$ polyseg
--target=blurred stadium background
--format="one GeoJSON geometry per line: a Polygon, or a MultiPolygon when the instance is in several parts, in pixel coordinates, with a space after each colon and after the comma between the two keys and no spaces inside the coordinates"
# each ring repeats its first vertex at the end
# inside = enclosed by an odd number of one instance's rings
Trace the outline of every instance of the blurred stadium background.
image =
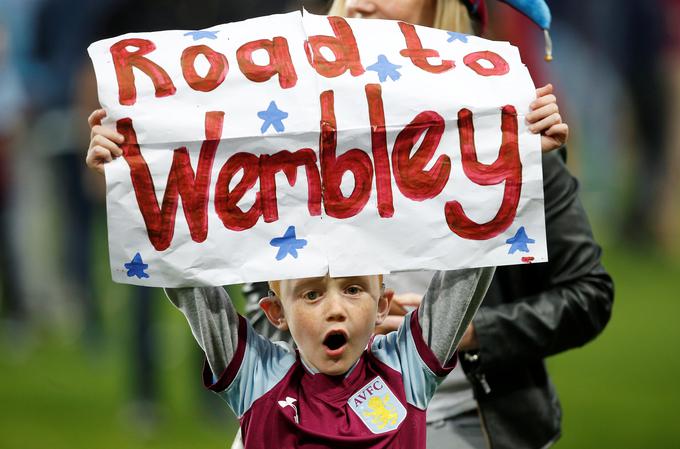
{"type": "MultiPolygon", "coordinates": [[[[297,8],[299,3],[273,0],[244,2],[167,0],[0,0],[0,379],[0,449],[159,448],[228,448],[237,424],[221,401],[201,388],[201,355],[182,317],[167,304],[160,291],[113,284],[109,273],[102,182],[86,171],[84,157],[89,137],[85,118],[97,103],[94,82],[85,49],[91,41],[132,30],[191,29],[297,8]]],[[[490,1],[492,26],[487,36],[519,44],[538,85],[550,80],[557,86],[560,105],[571,128],[569,165],[582,182],[582,197],[605,251],[604,262],[617,284],[613,318],[601,336],[586,346],[549,359],[548,364],[564,408],[563,436],[556,448],[679,448],[680,444],[677,405],[680,401],[680,325],[680,238],[680,138],[674,133],[680,119],[680,2],[673,0],[579,2],[552,0],[555,62],[542,63],[542,35],[511,9],[490,1]]],[[[310,11],[323,12],[324,2],[303,2],[310,11]]]]}

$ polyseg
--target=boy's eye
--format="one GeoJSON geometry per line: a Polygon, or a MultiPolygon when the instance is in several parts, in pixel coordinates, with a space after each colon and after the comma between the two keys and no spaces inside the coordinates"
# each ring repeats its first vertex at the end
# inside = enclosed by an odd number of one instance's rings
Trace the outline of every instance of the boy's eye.
{"type": "Polygon", "coordinates": [[[350,295],[356,295],[360,293],[361,293],[362,289],[356,286],[351,286],[346,288],[346,293],[350,295]]]}
{"type": "Polygon", "coordinates": [[[304,294],[303,297],[308,300],[315,300],[319,298],[319,293],[315,291],[309,291],[304,294]]]}

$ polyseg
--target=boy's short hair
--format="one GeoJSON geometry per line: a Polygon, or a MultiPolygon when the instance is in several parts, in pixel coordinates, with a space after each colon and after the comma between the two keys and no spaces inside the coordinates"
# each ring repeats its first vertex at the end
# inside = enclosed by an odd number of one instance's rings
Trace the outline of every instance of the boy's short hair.
{"type": "MultiPolygon", "coordinates": [[[[268,283],[270,291],[270,297],[272,294],[280,298],[280,286],[281,280],[274,280],[272,281],[268,281],[268,283]]],[[[384,275],[380,274],[378,275],[379,283],[382,287],[383,284],[383,276],[384,275]]]]}

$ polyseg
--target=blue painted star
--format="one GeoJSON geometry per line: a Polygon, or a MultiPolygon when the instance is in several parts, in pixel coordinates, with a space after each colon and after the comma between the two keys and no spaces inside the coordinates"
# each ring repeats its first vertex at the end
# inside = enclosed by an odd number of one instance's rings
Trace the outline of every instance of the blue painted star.
{"type": "Polygon", "coordinates": [[[132,277],[136,276],[140,279],[145,278],[150,278],[149,274],[144,271],[144,270],[148,269],[148,264],[143,263],[142,257],[138,251],[133,258],[130,263],[125,263],[124,266],[127,270],[127,276],[132,277]]]}
{"type": "Polygon", "coordinates": [[[296,258],[298,257],[297,249],[302,249],[307,244],[307,240],[301,239],[296,239],[295,226],[289,226],[288,228],[282,237],[275,238],[270,241],[270,246],[280,247],[276,256],[276,260],[282,260],[289,254],[296,258]]]}
{"type": "Polygon", "coordinates": [[[376,63],[370,66],[366,67],[367,70],[374,71],[378,73],[380,83],[386,81],[388,77],[394,81],[398,80],[402,76],[396,69],[403,67],[392,63],[385,57],[387,56],[380,54],[376,63]]]}
{"type": "Polygon", "coordinates": [[[195,31],[191,31],[184,34],[184,36],[191,36],[193,37],[193,41],[196,41],[202,39],[209,39],[213,40],[217,39],[217,34],[220,30],[212,31],[202,30],[199,30],[195,31]]]}
{"type": "Polygon", "coordinates": [[[283,111],[279,109],[274,101],[271,101],[266,111],[261,111],[257,113],[258,117],[262,119],[263,123],[261,127],[261,133],[264,134],[270,126],[273,126],[276,131],[280,132],[284,131],[285,127],[282,120],[288,117],[288,113],[283,111]]]}
{"type": "Polygon", "coordinates": [[[449,31],[448,33],[449,37],[446,42],[452,42],[456,40],[460,40],[461,42],[466,43],[468,42],[468,37],[466,34],[449,31]]]}
{"type": "Polygon", "coordinates": [[[531,244],[535,243],[535,240],[528,237],[526,233],[525,229],[522,225],[518,230],[515,235],[511,238],[506,240],[506,243],[511,245],[508,254],[512,254],[518,250],[522,252],[529,252],[527,244],[531,244]]]}

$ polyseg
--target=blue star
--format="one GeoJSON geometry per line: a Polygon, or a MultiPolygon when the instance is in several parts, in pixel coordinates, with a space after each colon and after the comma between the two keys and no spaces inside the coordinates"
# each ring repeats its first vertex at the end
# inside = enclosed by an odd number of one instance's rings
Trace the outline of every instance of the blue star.
{"type": "Polygon", "coordinates": [[[261,133],[264,134],[271,125],[278,132],[282,132],[285,128],[282,120],[288,117],[288,113],[283,111],[279,109],[274,101],[271,101],[266,111],[261,111],[257,113],[258,117],[262,119],[263,123],[261,127],[261,133]]]}
{"type": "Polygon", "coordinates": [[[468,42],[468,36],[465,34],[449,31],[448,33],[449,37],[446,42],[452,42],[456,40],[460,40],[461,42],[466,43],[468,42]]]}
{"type": "Polygon", "coordinates": [[[275,238],[270,241],[270,246],[280,247],[276,256],[276,260],[282,260],[289,254],[296,258],[298,257],[297,249],[302,249],[307,244],[307,240],[301,239],[296,239],[295,226],[289,226],[285,233],[282,237],[275,238]]]}
{"type": "Polygon", "coordinates": [[[197,30],[199,31],[191,31],[184,34],[184,36],[191,36],[193,37],[193,41],[196,41],[204,38],[213,40],[217,39],[217,38],[216,34],[220,31],[219,30],[213,31],[201,30],[197,30]]]}
{"type": "Polygon", "coordinates": [[[387,56],[380,54],[376,63],[365,68],[368,70],[377,72],[379,77],[379,81],[382,82],[386,81],[388,77],[394,81],[398,80],[401,75],[397,70],[403,66],[393,64],[385,57],[387,56]]]}
{"type": "Polygon", "coordinates": [[[127,276],[130,277],[137,276],[139,279],[151,277],[144,270],[148,269],[148,264],[143,263],[142,257],[138,251],[133,258],[131,262],[123,264],[127,271],[127,276]]]}
{"type": "Polygon", "coordinates": [[[518,230],[515,235],[511,238],[506,240],[506,243],[511,245],[508,254],[512,254],[518,250],[522,252],[529,252],[527,244],[531,244],[535,243],[535,240],[528,237],[526,233],[525,229],[522,225],[518,230]]]}

